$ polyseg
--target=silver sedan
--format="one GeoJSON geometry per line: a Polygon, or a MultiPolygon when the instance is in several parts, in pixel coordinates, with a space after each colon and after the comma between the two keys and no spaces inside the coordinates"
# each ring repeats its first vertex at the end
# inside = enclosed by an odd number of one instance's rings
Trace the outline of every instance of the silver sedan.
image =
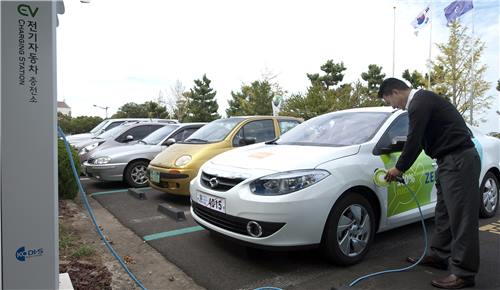
{"type": "Polygon", "coordinates": [[[100,181],[125,181],[132,187],[142,187],[147,186],[148,182],[146,174],[146,169],[149,163],[153,158],[167,147],[177,142],[184,140],[206,123],[185,123],[183,124],[169,124],[155,131],[140,141],[136,144],[128,145],[100,150],[91,155],[89,159],[83,163],[83,171],[87,176],[100,181]]]}

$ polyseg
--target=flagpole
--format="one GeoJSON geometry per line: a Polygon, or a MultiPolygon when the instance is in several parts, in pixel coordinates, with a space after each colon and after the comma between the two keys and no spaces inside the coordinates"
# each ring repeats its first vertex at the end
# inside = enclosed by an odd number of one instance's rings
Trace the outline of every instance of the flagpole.
{"type": "Polygon", "coordinates": [[[395,56],[396,38],[396,6],[393,6],[393,58],[392,73],[392,77],[396,76],[395,75],[395,56]]]}
{"type": "Polygon", "coordinates": [[[432,0],[429,5],[430,9],[430,17],[429,15],[430,23],[429,44],[429,49],[428,68],[428,90],[431,90],[431,65],[432,47],[432,33],[433,19],[432,15],[433,11],[432,4],[432,0]]]}
{"type": "Polygon", "coordinates": [[[472,54],[471,75],[471,86],[469,103],[470,107],[470,124],[473,125],[473,97],[475,81],[474,78],[475,78],[474,73],[475,64],[474,43],[475,42],[474,35],[474,27],[475,9],[472,9],[472,54]]]}

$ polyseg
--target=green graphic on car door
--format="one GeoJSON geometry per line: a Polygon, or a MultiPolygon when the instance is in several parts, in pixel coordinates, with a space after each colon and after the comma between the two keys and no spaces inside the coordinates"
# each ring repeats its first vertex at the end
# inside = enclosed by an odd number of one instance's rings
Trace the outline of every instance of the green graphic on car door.
{"type": "MultiPolygon", "coordinates": [[[[422,152],[413,165],[403,176],[406,183],[416,194],[419,202],[421,206],[431,202],[431,194],[435,181],[435,170],[432,164],[434,161],[423,152],[422,152]]],[[[393,181],[387,188],[387,216],[390,217],[409,210],[415,209],[417,206],[412,195],[404,185],[393,181]]],[[[402,152],[380,155],[386,169],[393,168],[402,152]]]]}

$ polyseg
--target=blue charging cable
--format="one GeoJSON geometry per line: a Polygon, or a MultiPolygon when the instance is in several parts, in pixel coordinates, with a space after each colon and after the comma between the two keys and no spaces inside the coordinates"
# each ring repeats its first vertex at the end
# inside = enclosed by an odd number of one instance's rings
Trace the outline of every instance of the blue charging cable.
{"type": "Polygon", "coordinates": [[[387,270],[374,273],[363,276],[358,278],[350,283],[348,287],[351,287],[363,280],[377,276],[390,273],[394,273],[406,271],[411,269],[415,267],[420,263],[427,253],[428,241],[427,232],[424,217],[422,213],[421,207],[419,203],[415,192],[407,185],[402,177],[399,177],[395,179],[405,186],[412,195],[418,207],[421,219],[422,228],[423,228],[425,247],[423,252],[421,256],[416,263],[409,266],[403,268],[387,270]]]}
{"type": "Polygon", "coordinates": [[[95,227],[101,239],[104,243],[108,249],[120,264],[133,281],[143,290],[148,290],[135,276],[128,268],[122,258],[118,255],[114,249],[107,240],[98,225],[93,211],[90,205],[85,192],[82,185],[73,160],[73,156],[69,145],[67,141],[64,133],[58,125],[58,135],[63,139],[70,162],[72,171],[75,179],[78,185],[81,197],[95,227]]]}

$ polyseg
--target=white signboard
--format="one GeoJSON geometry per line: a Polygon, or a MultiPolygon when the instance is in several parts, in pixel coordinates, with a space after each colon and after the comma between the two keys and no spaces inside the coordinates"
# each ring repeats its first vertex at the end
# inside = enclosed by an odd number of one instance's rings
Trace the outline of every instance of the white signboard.
{"type": "Polygon", "coordinates": [[[56,289],[58,285],[58,238],[57,197],[56,72],[55,57],[56,1],[1,1],[1,122],[1,192],[1,245],[2,285],[3,289],[56,289]]]}

